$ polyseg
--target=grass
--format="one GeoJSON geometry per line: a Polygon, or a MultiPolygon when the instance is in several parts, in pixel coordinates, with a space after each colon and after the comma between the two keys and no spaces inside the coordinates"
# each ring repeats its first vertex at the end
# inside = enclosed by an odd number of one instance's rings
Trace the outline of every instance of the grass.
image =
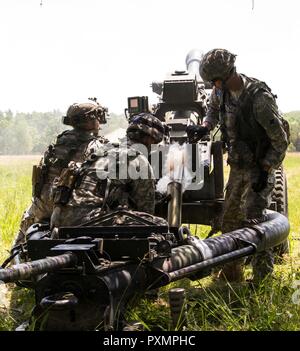
{"type": "MultiPolygon", "coordinates": [[[[201,330],[300,330],[300,305],[294,304],[292,298],[296,292],[293,283],[300,278],[300,154],[290,153],[286,158],[284,164],[288,179],[289,201],[289,218],[291,226],[290,242],[291,246],[291,256],[285,260],[282,265],[276,265],[273,279],[263,282],[260,287],[254,290],[245,284],[231,285],[213,281],[212,276],[196,281],[185,279],[179,281],[161,289],[157,300],[142,299],[138,304],[129,309],[127,314],[129,319],[141,321],[146,330],[162,330],[166,331],[175,329],[171,323],[168,301],[168,290],[172,287],[184,287],[186,291],[186,316],[185,329],[194,331],[201,330]]],[[[32,165],[38,161],[38,157],[10,157],[0,156],[0,263],[6,258],[24,210],[29,205],[31,196],[31,173],[32,165]]],[[[32,292],[25,289],[16,288],[12,283],[7,289],[0,284],[0,330],[12,330],[28,317],[33,306],[34,297],[32,292]]],[[[191,228],[201,237],[206,237],[207,229],[204,225],[191,228]]],[[[252,270],[246,269],[246,274],[249,278],[252,270]]]]}
{"type": "MultiPolygon", "coordinates": [[[[186,300],[187,318],[185,329],[192,331],[232,330],[237,331],[300,330],[300,304],[294,304],[292,298],[298,292],[293,286],[298,279],[300,284],[300,153],[289,153],[284,162],[284,167],[287,175],[288,185],[290,233],[289,237],[291,250],[291,255],[284,260],[283,264],[275,266],[273,278],[261,283],[257,289],[251,289],[247,283],[235,284],[227,284],[214,281],[212,277],[208,277],[195,282],[185,279],[160,289],[158,301],[151,301],[143,300],[128,313],[128,318],[141,321],[146,330],[175,330],[171,323],[168,301],[168,290],[173,287],[185,287],[187,296],[186,300]]],[[[199,225],[191,227],[192,232],[203,238],[208,234],[210,227],[199,225]]],[[[251,278],[251,268],[246,268],[246,278],[251,278]]],[[[225,179],[228,175],[228,167],[225,167],[225,179]]],[[[300,296],[300,290],[297,295],[300,296]]]]}
{"type": "MultiPolygon", "coordinates": [[[[31,197],[31,177],[32,165],[38,162],[39,157],[33,156],[18,156],[12,157],[4,156],[0,156],[0,265],[8,255],[14,236],[18,229],[19,223],[23,213],[30,203],[31,197]]],[[[10,284],[8,290],[0,284],[0,330],[11,330],[29,316],[33,303],[33,294],[26,289],[14,288],[14,284],[10,284]]]]}

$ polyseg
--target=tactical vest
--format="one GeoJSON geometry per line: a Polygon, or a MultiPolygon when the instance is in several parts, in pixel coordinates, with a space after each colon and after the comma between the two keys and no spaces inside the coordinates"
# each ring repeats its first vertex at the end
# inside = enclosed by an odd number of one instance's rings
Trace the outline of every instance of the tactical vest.
{"type": "MultiPolygon", "coordinates": [[[[245,143],[251,151],[256,162],[262,158],[270,146],[270,141],[264,128],[256,121],[253,110],[253,103],[255,96],[258,92],[266,92],[271,94],[275,99],[277,96],[273,94],[267,84],[254,78],[245,77],[246,79],[246,85],[238,101],[238,105],[236,113],[235,130],[236,128],[236,141],[245,143]]],[[[225,124],[225,115],[226,113],[225,108],[226,94],[230,93],[225,91],[222,98],[222,102],[220,110],[221,118],[221,127],[220,127],[224,141],[229,146],[229,140],[225,124]]],[[[278,113],[278,117],[282,121],[283,127],[289,139],[289,126],[287,121],[278,113]]]]}
{"type": "Polygon", "coordinates": [[[55,178],[58,177],[63,169],[68,167],[68,165],[71,161],[80,162],[84,161],[87,148],[93,140],[102,142],[100,137],[95,136],[89,132],[81,130],[74,129],[72,130],[67,130],[58,135],[55,143],[50,145],[49,145],[39,166],[34,166],[33,171],[32,178],[33,196],[40,198],[43,190],[45,191],[44,185],[48,184],[47,189],[50,189],[55,178]]]}
{"type": "MultiPolygon", "coordinates": [[[[105,179],[101,179],[96,172],[101,170],[107,172],[110,161],[108,155],[110,152],[104,149],[101,155],[91,155],[81,166],[77,173],[75,182],[73,183],[71,188],[67,189],[69,196],[74,190],[77,194],[89,192],[86,195],[87,204],[92,207],[96,207],[92,204],[97,204],[102,207],[102,211],[109,211],[115,209],[119,206],[135,209],[136,205],[130,197],[132,181],[125,179],[118,179],[119,172],[122,165],[120,159],[120,152],[122,152],[122,147],[120,148],[118,144],[110,144],[106,146],[112,151],[111,155],[116,157],[116,179],[111,179],[108,177],[105,179]]],[[[68,202],[68,198],[62,192],[61,195],[56,198],[55,202],[58,204],[65,204],[68,202]]],[[[126,161],[128,164],[141,154],[137,151],[133,157],[126,154],[126,161]]],[[[68,179],[65,179],[61,185],[68,184],[68,179]]],[[[121,159],[124,161],[125,157],[121,159]]]]}
{"type": "Polygon", "coordinates": [[[80,130],[74,130],[67,130],[61,133],[57,138],[56,143],[49,146],[44,158],[44,162],[48,168],[48,181],[52,182],[55,177],[60,175],[62,169],[67,168],[70,161],[81,162],[85,159],[85,153],[86,149],[90,142],[98,138],[88,132],[80,130]]]}

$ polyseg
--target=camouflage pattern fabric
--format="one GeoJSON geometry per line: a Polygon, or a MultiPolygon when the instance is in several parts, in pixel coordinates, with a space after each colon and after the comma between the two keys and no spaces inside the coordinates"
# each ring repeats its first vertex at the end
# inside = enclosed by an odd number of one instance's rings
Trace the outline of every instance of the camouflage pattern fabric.
{"type": "Polygon", "coordinates": [[[0,280],[6,283],[11,282],[16,282],[16,281],[29,279],[38,273],[40,274],[57,270],[59,268],[63,268],[73,266],[76,264],[77,260],[76,255],[72,253],[65,253],[59,256],[49,257],[31,262],[22,263],[17,265],[11,266],[5,269],[0,269],[0,280]]]}
{"type": "Polygon", "coordinates": [[[153,214],[154,208],[155,185],[153,171],[146,157],[133,148],[132,142],[128,141],[127,143],[118,145],[108,144],[101,149],[101,155],[94,156],[91,160],[86,162],[79,171],[80,177],[72,191],[69,201],[66,205],[56,204],[54,210],[51,220],[51,227],[70,226],[79,225],[88,220],[101,214],[105,214],[120,208],[153,214]],[[144,177],[135,179],[131,177],[136,170],[142,171],[144,177]],[[107,178],[103,180],[101,175],[104,170],[108,171],[112,165],[111,172],[107,174],[107,178]],[[114,174],[114,162],[119,173],[114,174]]]}
{"type": "Polygon", "coordinates": [[[257,254],[253,256],[251,263],[253,268],[253,281],[255,284],[259,284],[262,280],[269,276],[273,271],[274,261],[274,253],[272,248],[269,249],[263,252],[257,253],[257,254]]]}
{"type": "MultiPolygon", "coordinates": [[[[227,182],[222,227],[222,232],[226,233],[245,226],[244,221],[247,219],[263,218],[265,210],[270,204],[272,191],[275,183],[275,175],[273,170],[268,177],[267,185],[262,191],[257,193],[253,191],[252,184],[258,180],[260,171],[258,167],[242,169],[236,166],[231,166],[228,183],[227,182]]],[[[259,281],[273,271],[274,260],[272,248],[266,251],[256,254],[252,260],[254,280],[259,281]]],[[[242,259],[228,264],[223,267],[227,279],[238,280],[240,279],[233,276],[241,277],[241,266],[245,260],[242,259]]]]}
{"type": "Polygon", "coordinates": [[[106,213],[100,210],[102,209],[97,209],[88,214],[88,216],[82,219],[83,225],[88,225],[92,221],[94,225],[117,226],[121,225],[129,226],[152,225],[164,226],[168,226],[168,222],[164,219],[145,212],[142,212],[130,210],[125,210],[122,208],[118,209],[111,214],[111,216],[104,216],[106,213]]]}
{"type": "MultiPolygon", "coordinates": [[[[283,127],[277,105],[274,96],[268,91],[261,90],[254,96],[252,104],[252,116],[245,116],[245,119],[253,118],[264,132],[261,139],[268,139],[270,145],[265,152],[263,157],[260,161],[265,163],[274,168],[279,167],[285,156],[288,144],[287,136],[283,127]]],[[[252,163],[250,159],[254,157],[252,149],[246,150],[247,145],[245,145],[239,150],[235,146],[236,143],[246,143],[242,139],[238,132],[237,123],[237,114],[239,107],[239,101],[231,94],[225,94],[225,101],[223,101],[223,92],[214,88],[210,97],[210,102],[207,117],[203,120],[208,123],[212,129],[220,122],[223,126],[226,132],[228,138],[227,142],[229,147],[228,154],[230,164],[230,159],[235,160],[240,157],[246,159],[246,163],[252,163]],[[220,111],[223,104],[225,111],[220,111]]],[[[244,75],[240,75],[243,80],[244,86],[244,92],[251,88],[253,84],[259,84],[260,82],[244,75]]],[[[255,144],[258,141],[253,140],[255,144]]]]}
{"type": "Polygon", "coordinates": [[[76,126],[83,125],[89,120],[96,119],[101,123],[103,124],[107,123],[106,118],[106,116],[107,108],[101,106],[100,104],[96,103],[74,103],[68,108],[67,115],[70,119],[70,125],[76,126]]]}
{"type": "Polygon", "coordinates": [[[40,198],[34,197],[31,204],[25,211],[22,218],[20,225],[19,233],[17,237],[16,243],[20,241],[21,237],[23,239],[27,230],[32,224],[36,223],[40,223],[46,221],[50,218],[52,211],[51,184],[45,184],[42,192],[40,198]]]}
{"type": "Polygon", "coordinates": [[[34,223],[49,221],[53,210],[53,186],[55,186],[56,179],[64,168],[67,167],[70,161],[81,162],[85,160],[91,154],[98,151],[107,140],[100,136],[96,137],[90,132],[79,129],[75,129],[71,130],[66,130],[58,136],[54,145],[51,153],[47,150],[40,162],[40,167],[46,163],[48,164],[46,178],[39,197],[34,196],[31,204],[24,213],[21,222],[19,231],[15,242],[16,244],[23,240],[27,229],[34,223]]]}
{"type": "MultiPolygon", "coordinates": [[[[265,87],[264,83],[244,75],[240,75],[243,81],[243,88],[240,92],[224,94],[221,90],[214,88],[211,95],[208,114],[205,120],[213,129],[219,121],[228,149],[228,163],[231,167],[228,184],[227,183],[223,217],[222,232],[229,232],[246,225],[242,222],[247,219],[262,218],[265,210],[269,205],[271,193],[275,182],[274,170],[279,166],[284,159],[288,144],[287,136],[283,127],[274,96],[268,89],[259,89],[252,99],[250,108],[248,108],[248,115],[242,116],[240,106],[243,96],[252,90],[254,86],[265,87]],[[261,165],[268,165],[272,170],[268,176],[266,187],[259,192],[254,192],[251,185],[258,181],[261,170],[261,165]],[[247,127],[239,120],[244,117],[246,121],[254,121],[247,127]],[[262,153],[258,153],[260,144],[266,145],[262,153]],[[242,134],[239,125],[243,127],[242,134]]],[[[252,260],[254,279],[258,281],[273,271],[274,258],[272,248],[255,256],[252,260]]],[[[241,276],[241,266],[244,260],[239,260],[222,267],[227,278],[241,276]]]]}
{"type": "Polygon", "coordinates": [[[216,79],[226,80],[232,72],[235,63],[236,55],[232,53],[225,49],[213,49],[206,53],[203,57],[200,64],[200,75],[204,81],[212,81],[216,79]]]}
{"type": "Polygon", "coordinates": [[[131,118],[130,124],[127,130],[127,135],[130,139],[134,140],[138,140],[134,136],[136,132],[138,136],[140,132],[144,132],[143,133],[152,137],[155,141],[155,143],[161,142],[165,133],[165,127],[163,123],[156,117],[149,113],[141,113],[131,118]]]}
{"type": "Polygon", "coordinates": [[[267,185],[261,192],[254,192],[252,188],[252,184],[256,183],[260,175],[260,167],[246,168],[242,168],[232,165],[230,170],[229,179],[226,188],[225,203],[224,207],[222,231],[227,232],[243,227],[243,224],[246,219],[262,218],[266,208],[270,205],[271,195],[275,182],[275,172],[271,171],[268,177],[267,185]]]}

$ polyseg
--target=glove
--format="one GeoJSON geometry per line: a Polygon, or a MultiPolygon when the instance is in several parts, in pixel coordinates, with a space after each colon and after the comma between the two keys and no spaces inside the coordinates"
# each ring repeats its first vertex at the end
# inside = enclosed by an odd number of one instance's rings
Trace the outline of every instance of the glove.
{"type": "Polygon", "coordinates": [[[263,190],[267,186],[268,178],[269,173],[266,171],[265,170],[261,170],[261,172],[257,182],[252,184],[252,187],[253,191],[257,193],[263,190]]]}
{"type": "Polygon", "coordinates": [[[187,135],[190,143],[191,142],[195,142],[202,139],[203,137],[209,133],[209,129],[207,127],[203,126],[193,125],[191,125],[186,128],[187,135]]]}

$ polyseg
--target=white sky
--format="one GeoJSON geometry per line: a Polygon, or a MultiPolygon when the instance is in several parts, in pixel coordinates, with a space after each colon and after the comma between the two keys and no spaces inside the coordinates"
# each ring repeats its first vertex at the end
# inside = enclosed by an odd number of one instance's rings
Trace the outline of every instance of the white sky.
{"type": "Polygon", "coordinates": [[[158,101],[148,85],[154,80],[163,80],[168,72],[185,68],[185,56],[191,48],[199,48],[205,52],[216,47],[226,48],[238,55],[236,63],[238,71],[265,81],[278,96],[278,105],[283,112],[300,109],[300,95],[299,91],[300,73],[300,0],[255,0],[255,7],[252,11],[252,0],[68,0],[42,0],[44,5],[40,6],[41,0],[0,0],[0,110],[11,109],[15,111],[46,111],[58,108],[64,112],[71,103],[86,101],[89,96],[96,96],[112,112],[121,113],[126,106],[128,96],[149,95],[151,103],[158,101]]]}

